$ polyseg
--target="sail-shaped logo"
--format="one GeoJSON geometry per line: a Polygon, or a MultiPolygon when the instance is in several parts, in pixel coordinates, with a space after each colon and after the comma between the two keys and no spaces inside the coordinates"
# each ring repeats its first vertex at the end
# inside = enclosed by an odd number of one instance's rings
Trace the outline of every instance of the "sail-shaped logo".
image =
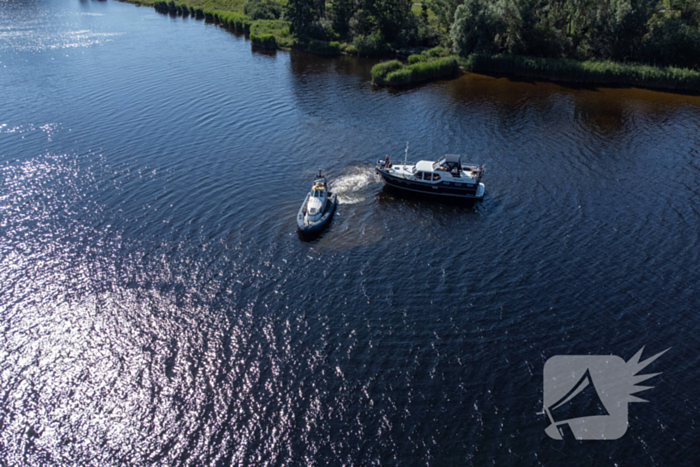
{"type": "Polygon", "coordinates": [[[636,386],[641,382],[653,377],[661,373],[641,375],[636,374],[667,351],[664,351],[639,363],[643,348],[627,362],[617,356],[584,355],[551,357],[546,363],[544,369],[544,392],[543,397],[544,411],[550,423],[544,431],[553,439],[575,438],[581,440],[611,440],[620,438],[625,434],[628,424],[628,402],[648,402],[631,395],[652,388],[645,386],[636,386]]]}

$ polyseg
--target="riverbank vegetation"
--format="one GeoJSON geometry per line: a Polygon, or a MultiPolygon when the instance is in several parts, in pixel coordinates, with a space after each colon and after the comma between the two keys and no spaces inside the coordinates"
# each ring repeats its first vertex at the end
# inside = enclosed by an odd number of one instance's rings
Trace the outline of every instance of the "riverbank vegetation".
{"type": "Polygon", "coordinates": [[[453,77],[459,74],[459,64],[456,56],[441,56],[447,51],[440,46],[420,54],[415,54],[408,57],[408,65],[404,65],[400,60],[394,60],[378,64],[373,67],[371,71],[373,82],[383,86],[401,86],[419,83],[425,81],[453,77]]]}
{"type": "Polygon", "coordinates": [[[583,61],[593,60],[602,61],[610,60],[620,63],[637,63],[655,66],[670,66],[700,70],[700,2],[695,0],[465,0],[455,10],[450,35],[454,51],[463,57],[476,53],[484,55],[502,54],[583,61]]]}
{"type": "Polygon", "coordinates": [[[154,5],[158,11],[206,19],[238,32],[251,34],[252,45],[268,48],[294,48],[327,55],[346,53],[374,57],[398,55],[408,56],[408,64],[384,74],[379,67],[374,82],[385,85],[404,84],[451,75],[454,61],[442,60],[453,54],[465,70],[492,73],[502,73],[576,83],[623,84],[671,89],[700,90],[697,84],[700,74],[700,0],[428,0],[419,4],[408,0],[204,0],[187,0],[178,3],[173,0],[127,0],[136,3],[154,5]],[[428,56],[425,51],[441,48],[437,56],[428,56]]]}
{"type": "Polygon", "coordinates": [[[638,87],[684,91],[700,91],[700,72],[674,67],[657,67],[639,64],[627,64],[610,61],[599,61],[591,60],[582,62],[569,59],[557,59],[508,55],[494,55],[473,54],[460,60],[460,65],[468,71],[487,74],[502,74],[513,75],[536,79],[578,84],[615,85],[630,85],[638,87]]]}

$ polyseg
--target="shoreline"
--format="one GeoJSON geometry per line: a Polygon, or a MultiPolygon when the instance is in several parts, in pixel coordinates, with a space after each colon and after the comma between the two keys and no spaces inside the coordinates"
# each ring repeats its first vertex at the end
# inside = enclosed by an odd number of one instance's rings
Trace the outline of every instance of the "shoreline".
{"type": "MultiPolygon", "coordinates": [[[[558,59],[510,55],[491,55],[474,54],[464,57],[442,54],[441,60],[448,58],[458,61],[460,72],[455,72],[453,67],[443,67],[444,71],[435,73],[425,70],[433,65],[434,60],[422,59],[412,62],[411,58],[420,56],[393,51],[378,58],[390,59],[395,64],[398,58],[408,58],[407,64],[394,65],[388,74],[383,71],[375,72],[391,62],[383,60],[372,68],[372,83],[388,87],[404,87],[444,79],[455,79],[465,71],[494,76],[503,76],[582,86],[634,87],[667,92],[700,95],[700,72],[689,69],[603,61],[592,61],[582,62],[570,59],[558,59]]],[[[323,56],[360,55],[351,44],[313,40],[301,41],[289,33],[287,23],[281,20],[252,20],[241,12],[225,10],[210,10],[199,6],[162,0],[117,0],[129,4],[152,7],[159,13],[174,16],[188,16],[217,24],[236,33],[247,34],[252,46],[273,50],[298,50],[323,56]]],[[[432,50],[425,49],[422,55],[429,54],[432,50]]]]}
{"type": "Polygon", "coordinates": [[[459,58],[460,67],[465,71],[494,76],[506,76],[579,86],[641,88],[667,92],[700,95],[700,72],[691,70],[671,67],[654,67],[649,65],[620,63],[609,61],[597,61],[581,62],[573,60],[503,55],[490,56],[474,54],[466,58],[459,58]]]}

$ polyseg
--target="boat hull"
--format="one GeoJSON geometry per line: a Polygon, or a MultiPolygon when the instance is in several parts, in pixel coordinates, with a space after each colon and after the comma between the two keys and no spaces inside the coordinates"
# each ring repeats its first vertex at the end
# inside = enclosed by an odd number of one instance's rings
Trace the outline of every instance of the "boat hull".
{"type": "Polygon", "coordinates": [[[478,200],[483,198],[485,191],[485,186],[481,183],[476,183],[470,186],[465,183],[460,186],[452,182],[427,183],[419,181],[414,181],[393,175],[385,169],[375,168],[387,185],[399,189],[419,193],[456,198],[474,199],[478,200]]]}
{"type": "Polygon", "coordinates": [[[318,221],[312,222],[306,222],[304,218],[305,210],[310,196],[310,192],[306,197],[298,213],[297,218],[298,229],[300,233],[309,235],[311,234],[320,233],[330,222],[335,212],[337,205],[337,194],[331,193],[327,203],[325,212],[318,221]]]}

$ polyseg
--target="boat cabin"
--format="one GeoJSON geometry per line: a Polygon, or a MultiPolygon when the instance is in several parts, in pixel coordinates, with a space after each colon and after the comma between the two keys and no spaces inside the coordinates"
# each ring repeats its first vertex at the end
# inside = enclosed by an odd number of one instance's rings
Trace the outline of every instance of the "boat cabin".
{"type": "Polygon", "coordinates": [[[415,166],[413,170],[414,179],[426,181],[436,181],[454,178],[459,178],[465,175],[473,179],[479,179],[483,173],[482,169],[475,165],[462,165],[461,156],[456,154],[448,154],[434,162],[430,161],[419,161],[415,166]],[[449,174],[441,173],[438,172],[446,172],[449,174]]]}
{"type": "Polygon", "coordinates": [[[438,181],[442,178],[440,174],[436,173],[432,163],[427,161],[421,161],[416,164],[415,170],[413,175],[416,180],[433,181],[438,181]]]}
{"type": "Polygon", "coordinates": [[[461,155],[449,154],[436,161],[419,161],[415,166],[414,173],[414,177],[419,180],[437,181],[446,176],[444,173],[442,176],[436,172],[449,172],[454,177],[460,177],[462,172],[461,159],[461,155]]]}

